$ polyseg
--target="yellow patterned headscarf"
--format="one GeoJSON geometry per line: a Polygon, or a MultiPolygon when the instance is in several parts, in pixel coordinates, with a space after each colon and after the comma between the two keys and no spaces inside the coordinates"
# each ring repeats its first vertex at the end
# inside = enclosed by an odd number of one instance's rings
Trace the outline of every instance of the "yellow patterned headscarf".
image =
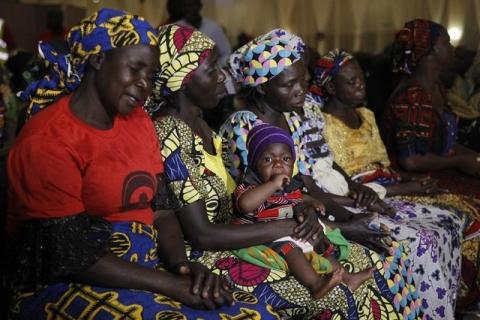
{"type": "Polygon", "coordinates": [[[72,92],[78,87],[85,72],[88,58],[92,55],[109,51],[115,48],[139,44],[157,46],[157,32],[151,25],[142,18],[119,10],[104,8],[81,21],[79,25],[72,28],[66,39],[70,52],[66,55],[58,53],[47,43],[39,42],[39,54],[52,65],[50,74],[44,78],[29,85],[25,91],[19,93],[20,100],[31,102],[27,113],[29,117],[51,103],[62,94],[72,92]]]}
{"type": "Polygon", "coordinates": [[[149,112],[156,112],[164,102],[164,98],[181,89],[184,85],[191,77],[193,73],[208,56],[216,44],[210,38],[198,31],[191,28],[174,24],[169,24],[159,28],[159,42],[160,56],[159,54],[160,70],[154,75],[152,93],[145,106],[149,112]]]}

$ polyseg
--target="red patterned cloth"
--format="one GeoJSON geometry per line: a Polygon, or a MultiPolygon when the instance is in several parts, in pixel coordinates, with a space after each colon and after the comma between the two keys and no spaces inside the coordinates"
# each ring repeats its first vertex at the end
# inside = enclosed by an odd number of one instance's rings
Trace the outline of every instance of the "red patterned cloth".
{"type": "Polygon", "coordinates": [[[405,23],[404,27],[396,33],[395,41],[393,47],[393,56],[394,72],[401,71],[408,74],[411,74],[413,69],[423,57],[430,53],[437,39],[442,32],[446,32],[445,28],[441,25],[432,21],[421,19],[416,19],[405,23]]]}
{"type": "MultiPolygon", "coordinates": [[[[456,142],[456,117],[447,110],[441,116],[433,110],[431,94],[419,86],[411,86],[400,92],[392,99],[385,112],[383,121],[386,145],[388,146],[391,157],[392,165],[396,165],[398,159],[406,158],[417,154],[434,153],[440,155],[448,156],[454,153],[453,148],[456,142]]],[[[480,179],[474,178],[452,170],[442,170],[429,173],[435,178],[439,179],[439,185],[453,193],[461,194],[475,198],[480,199],[480,179]]]]}
{"type": "Polygon", "coordinates": [[[238,208],[238,200],[245,192],[256,188],[256,185],[240,184],[235,190],[234,194],[236,214],[237,216],[233,223],[253,223],[274,220],[279,220],[293,217],[293,207],[302,202],[302,195],[300,189],[289,192],[282,192],[271,196],[258,208],[252,212],[247,213],[241,212],[238,208]]]}

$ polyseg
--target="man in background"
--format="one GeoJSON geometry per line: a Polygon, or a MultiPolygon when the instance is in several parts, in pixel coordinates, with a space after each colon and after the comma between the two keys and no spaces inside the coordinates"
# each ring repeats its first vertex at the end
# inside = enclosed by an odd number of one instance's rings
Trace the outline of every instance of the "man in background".
{"type": "Polygon", "coordinates": [[[40,35],[38,40],[41,41],[50,43],[58,53],[68,53],[68,47],[65,38],[68,32],[68,30],[64,27],[63,22],[63,12],[59,9],[53,9],[48,11],[46,24],[47,30],[40,35]]]}
{"type": "Polygon", "coordinates": [[[227,59],[231,53],[231,45],[222,28],[214,21],[201,15],[200,12],[202,8],[202,4],[201,0],[167,0],[167,8],[169,15],[169,22],[192,27],[203,33],[212,39],[216,44],[219,55],[219,61],[220,65],[225,65],[227,59]]]}

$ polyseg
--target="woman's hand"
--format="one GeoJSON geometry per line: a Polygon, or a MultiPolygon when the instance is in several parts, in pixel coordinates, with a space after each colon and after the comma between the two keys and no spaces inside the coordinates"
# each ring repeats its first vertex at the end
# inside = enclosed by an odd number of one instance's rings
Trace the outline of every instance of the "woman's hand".
{"type": "Polygon", "coordinates": [[[409,195],[423,195],[436,194],[441,193],[448,192],[448,190],[441,189],[437,184],[439,180],[427,176],[425,177],[417,178],[413,178],[409,181],[399,184],[400,189],[401,187],[402,194],[409,195]]]}
{"type": "Polygon", "coordinates": [[[317,210],[323,208],[323,203],[320,207],[320,201],[317,206],[307,203],[301,203],[295,206],[294,210],[295,218],[298,223],[294,230],[293,238],[298,239],[304,241],[314,241],[322,235],[322,227],[318,221],[317,210]]]}
{"type": "Polygon", "coordinates": [[[327,249],[330,243],[323,231],[323,227],[322,230],[321,235],[314,240],[311,240],[310,243],[313,247],[315,252],[320,254],[324,253],[327,249]]]}
{"type": "Polygon", "coordinates": [[[317,213],[317,216],[324,216],[326,211],[326,209],[324,203],[318,200],[307,194],[303,194],[303,204],[313,207],[317,213]]]}
{"type": "Polygon", "coordinates": [[[199,295],[204,299],[208,299],[214,302],[218,300],[222,302],[219,306],[226,303],[231,305],[233,301],[231,288],[227,281],[224,277],[218,276],[214,274],[205,266],[196,262],[183,262],[174,266],[173,270],[177,275],[184,276],[189,276],[191,280],[191,294],[195,295],[199,295]]]}
{"type": "Polygon", "coordinates": [[[371,230],[375,228],[368,227],[372,221],[378,218],[378,214],[374,213],[369,214],[356,214],[349,222],[335,223],[331,225],[340,228],[341,232],[347,239],[365,246],[381,254],[388,254],[389,250],[389,245],[391,241],[389,228],[382,224],[375,230],[371,230]]]}
{"type": "Polygon", "coordinates": [[[350,192],[349,194],[350,198],[354,199],[354,206],[357,208],[370,206],[376,203],[379,199],[379,198],[376,192],[370,188],[363,185],[359,183],[351,183],[349,187],[350,187],[350,192]]]}
{"type": "Polygon", "coordinates": [[[224,283],[220,277],[214,275],[205,267],[200,264],[186,262],[177,264],[177,268],[173,267],[170,269],[177,269],[177,273],[183,273],[186,275],[177,275],[171,272],[149,268],[124,260],[110,253],[101,258],[91,267],[87,270],[81,272],[70,277],[74,282],[105,287],[120,288],[127,288],[137,290],[142,290],[161,294],[194,308],[207,309],[214,309],[226,304],[231,305],[233,302],[232,293],[224,288],[224,283]]]}
{"type": "Polygon", "coordinates": [[[467,154],[462,154],[457,156],[459,163],[457,167],[459,170],[469,175],[480,177],[480,154],[466,153],[467,154]]]}
{"type": "Polygon", "coordinates": [[[275,190],[279,191],[284,189],[290,182],[290,178],[288,175],[284,174],[278,174],[272,176],[271,181],[273,182],[277,189],[275,190]]]}
{"type": "Polygon", "coordinates": [[[167,296],[190,307],[198,309],[206,309],[213,310],[226,304],[233,305],[233,300],[231,292],[227,292],[226,290],[220,289],[218,295],[209,295],[207,299],[202,295],[192,293],[192,288],[195,286],[194,281],[190,275],[184,275],[182,276],[174,276],[170,287],[173,289],[166,293],[167,296]]]}
{"type": "Polygon", "coordinates": [[[438,181],[437,179],[434,179],[429,176],[417,176],[403,180],[406,182],[403,182],[387,186],[388,194],[392,196],[397,195],[426,195],[444,193],[449,191],[442,188],[437,185],[438,181]]]}
{"type": "Polygon", "coordinates": [[[392,218],[396,215],[396,209],[386,203],[382,200],[379,200],[374,204],[368,207],[368,210],[373,211],[385,216],[392,218]]]}

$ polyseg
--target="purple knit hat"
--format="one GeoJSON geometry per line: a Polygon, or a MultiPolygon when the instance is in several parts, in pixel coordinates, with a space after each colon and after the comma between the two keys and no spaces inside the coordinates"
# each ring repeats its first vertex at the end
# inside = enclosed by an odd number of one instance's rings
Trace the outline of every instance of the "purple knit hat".
{"type": "Polygon", "coordinates": [[[293,140],[291,136],[288,132],[283,129],[269,124],[264,123],[256,126],[249,131],[247,138],[248,155],[247,158],[249,167],[253,169],[256,163],[261,155],[270,144],[277,143],[281,143],[286,144],[289,148],[291,152],[293,160],[296,156],[295,149],[293,140]]]}

